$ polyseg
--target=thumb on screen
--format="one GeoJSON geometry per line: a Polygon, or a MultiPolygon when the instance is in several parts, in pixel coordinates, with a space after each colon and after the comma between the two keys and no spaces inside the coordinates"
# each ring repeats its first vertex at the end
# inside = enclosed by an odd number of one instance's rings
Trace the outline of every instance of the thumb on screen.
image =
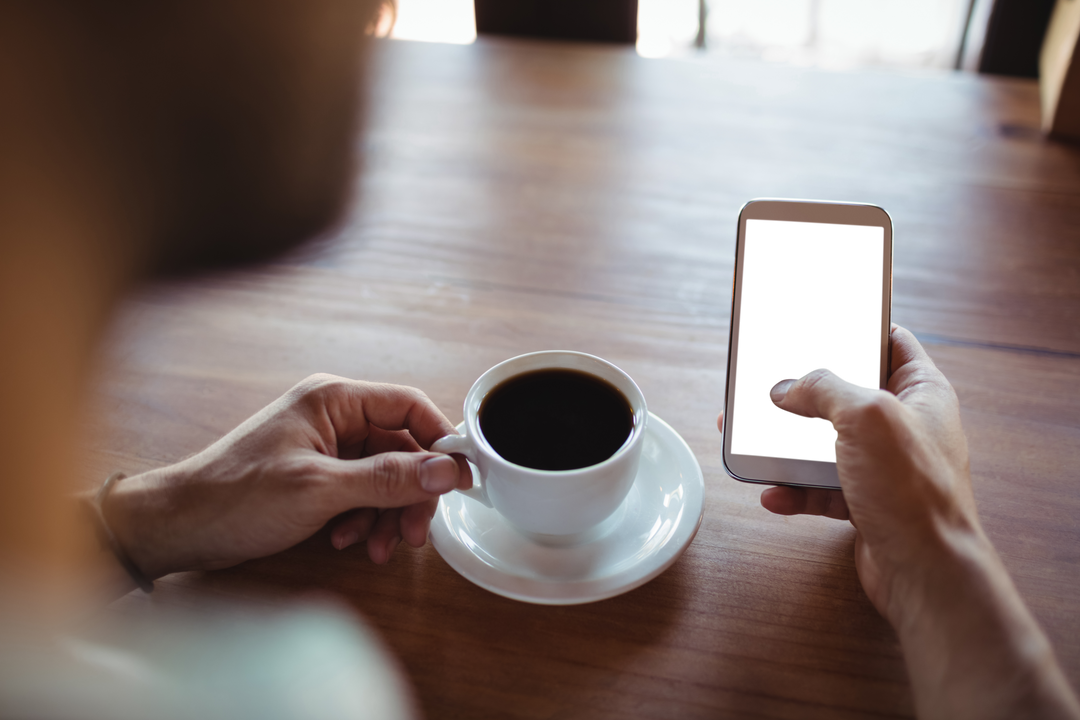
{"type": "Polygon", "coordinates": [[[849,383],[825,369],[817,369],[796,380],[783,380],[776,384],[770,392],[771,400],[781,409],[805,417],[835,420],[837,413],[848,407],[867,401],[870,397],[878,392],[849,383]]]}

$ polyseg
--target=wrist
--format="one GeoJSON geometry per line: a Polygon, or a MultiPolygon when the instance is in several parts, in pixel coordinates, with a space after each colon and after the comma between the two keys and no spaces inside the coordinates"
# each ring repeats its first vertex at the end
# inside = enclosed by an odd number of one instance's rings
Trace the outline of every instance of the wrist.
{"type": "Polygon", "coordinates": [[[988,598],[1007,584],[1010,592],[1015,594],[1006,572],[989,540],[978,525],[965,523],[948,526],[941,524],[929,533],[894,574],[890,596],[884,613],[901,638],[923,632],[928,623],[944,622],[946,617],[965,614],[972,607],[982,607],[988,598]]]}
{"type": "Polygon", "coordinates": [[[132,560],[125,548],[119,541],[105,516],[104,503],[118,482],[127,477],[123,472],[116,472],[108,478],[94,496],[85,499],[85,506],[101,547],[107,550],[116,563],[139,588],[148,593],[154,591],[153,583],[132,560]]]}
{"type": "Polygon", "coordinates": [[[903,647],[920,717],[977,718],[1014,717],[1036,708],[1066,708],[1072,697],[1050,644],[1027,609],[994,548],[978,526],[952,527],[939,533],[937,551],[918,572],[908,573],[901,579],[890,614],[903,647]]]}
{"type": "Polygon", "coordinates": [[[173,468],[167,467],[127,478],[116,484],[104,499],[101,506],[102,515],[125,554],[144,576],[152,580],[183,568],[169,549],[171,535],[168,521],[170,513],[168,493],[165,489],[168,485],[167,477],[173,468]]]}

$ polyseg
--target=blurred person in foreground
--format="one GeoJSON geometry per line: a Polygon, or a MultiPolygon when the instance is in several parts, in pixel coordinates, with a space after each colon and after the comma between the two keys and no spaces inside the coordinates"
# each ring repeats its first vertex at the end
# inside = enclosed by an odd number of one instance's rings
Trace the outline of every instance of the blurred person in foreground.
{"type": "MultiPolygon", "coordinates": [[[[380,11],[376,0],[200,0],[27,2],[0,3],[0,369],[0,450],[5,461],[0,507],[0,717],[131,718],[411,717],[416,713],[398,670],[354,616],[310,606],[273,614],[234,608],[175,617],[130,613],[86,627],[83,617],[109,598],[177,570],[222,568],[289,548],[329,523],[335,548],[364,542],[374,563],[386,562],[400,541],[422,546],[439,495],[472,482],[461,460],[425,450],[454,428],[420,391],[323,376],[307,379],[214,445],[181,463],[111,483],[95,503],[98,526],[110,549],[101,552],[71,495],[95,345],[119,302],[142,282],[263,261],[330,227],[347,199],[367,40],[380,11]]],[[[942,717],[1076,716],[1076,705],[1049,649],[978,526],[967,477],[966,448],[952,391],[909,334],[894,331],[892,394],[858,390],[824,374],[776,388],[779,406],[836,423],[843,495],[778,488],[762,494],[765,506],[781,513],[816,512],[858,523],[857,565],[867,593],[901,636],[921,714],[942,717]]]]}
{"type": "Polygon", "coordinates": [[[220,568],[287,549],[332,521],[331,538],[337,548],[365,541],[372,561],[384,563],[401,540],[423,546],[439,495],[471,479],[453,457],[425,451],[434,440],[455,430],[420,391],[324,376],[311,377],[207,450],[176,465],[115,482],[97,504],[98,529],[118,552],[102,551],[72,494],[95,347],[119,302],[142,282],[263,261],[330,227],[350,193],[368,39],[383,10],[380,0],[115,0],[48,2],[10,0],[0,3],[0,453],[4,461],[0,508],[0,717],[97,718],[413,718],[416,709],[391,658],[353,615],[313,603],[282,614],[231,608],[81,622],[86,610],[175,570],[220,568]]]}

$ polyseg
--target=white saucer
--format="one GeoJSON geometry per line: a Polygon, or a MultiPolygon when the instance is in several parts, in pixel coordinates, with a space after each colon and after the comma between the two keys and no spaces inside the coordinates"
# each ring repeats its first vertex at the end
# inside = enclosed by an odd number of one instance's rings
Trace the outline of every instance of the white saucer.
{"type": "Polygon", "coordinates": [[[431,543],[447,563],[468,580],[496,594],[526,602],[551,605],[570,605],[601,600],[624,593],[653,579],[671,566],[695,537],[704,511],[704,483],[701,469],[693,453],[678,433],[662,420],[650,412],[638,475],[625,501],[603,525],[599,537],[587,543],[562,547],[542,544],[519,533],[495,511],[455,491],[442,496],[430,530],[431,543]]]}

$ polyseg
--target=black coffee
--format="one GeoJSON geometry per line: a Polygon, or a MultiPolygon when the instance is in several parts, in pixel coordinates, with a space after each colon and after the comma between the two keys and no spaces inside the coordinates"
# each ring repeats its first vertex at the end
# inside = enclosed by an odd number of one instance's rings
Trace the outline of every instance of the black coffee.
{"type": "Polygon", "coordinates": [[[633,428],[633,411],[626,397],[612,384],[598,377],[581,371],[562,369],[544,369],[524,373],[505,380],[490,391],[482,402],[479,414],[480,428],[487,441],[500,456],[515,464],[542,470],[568,470],[594,465],[611,457],[625,443],[633,428]]]}

